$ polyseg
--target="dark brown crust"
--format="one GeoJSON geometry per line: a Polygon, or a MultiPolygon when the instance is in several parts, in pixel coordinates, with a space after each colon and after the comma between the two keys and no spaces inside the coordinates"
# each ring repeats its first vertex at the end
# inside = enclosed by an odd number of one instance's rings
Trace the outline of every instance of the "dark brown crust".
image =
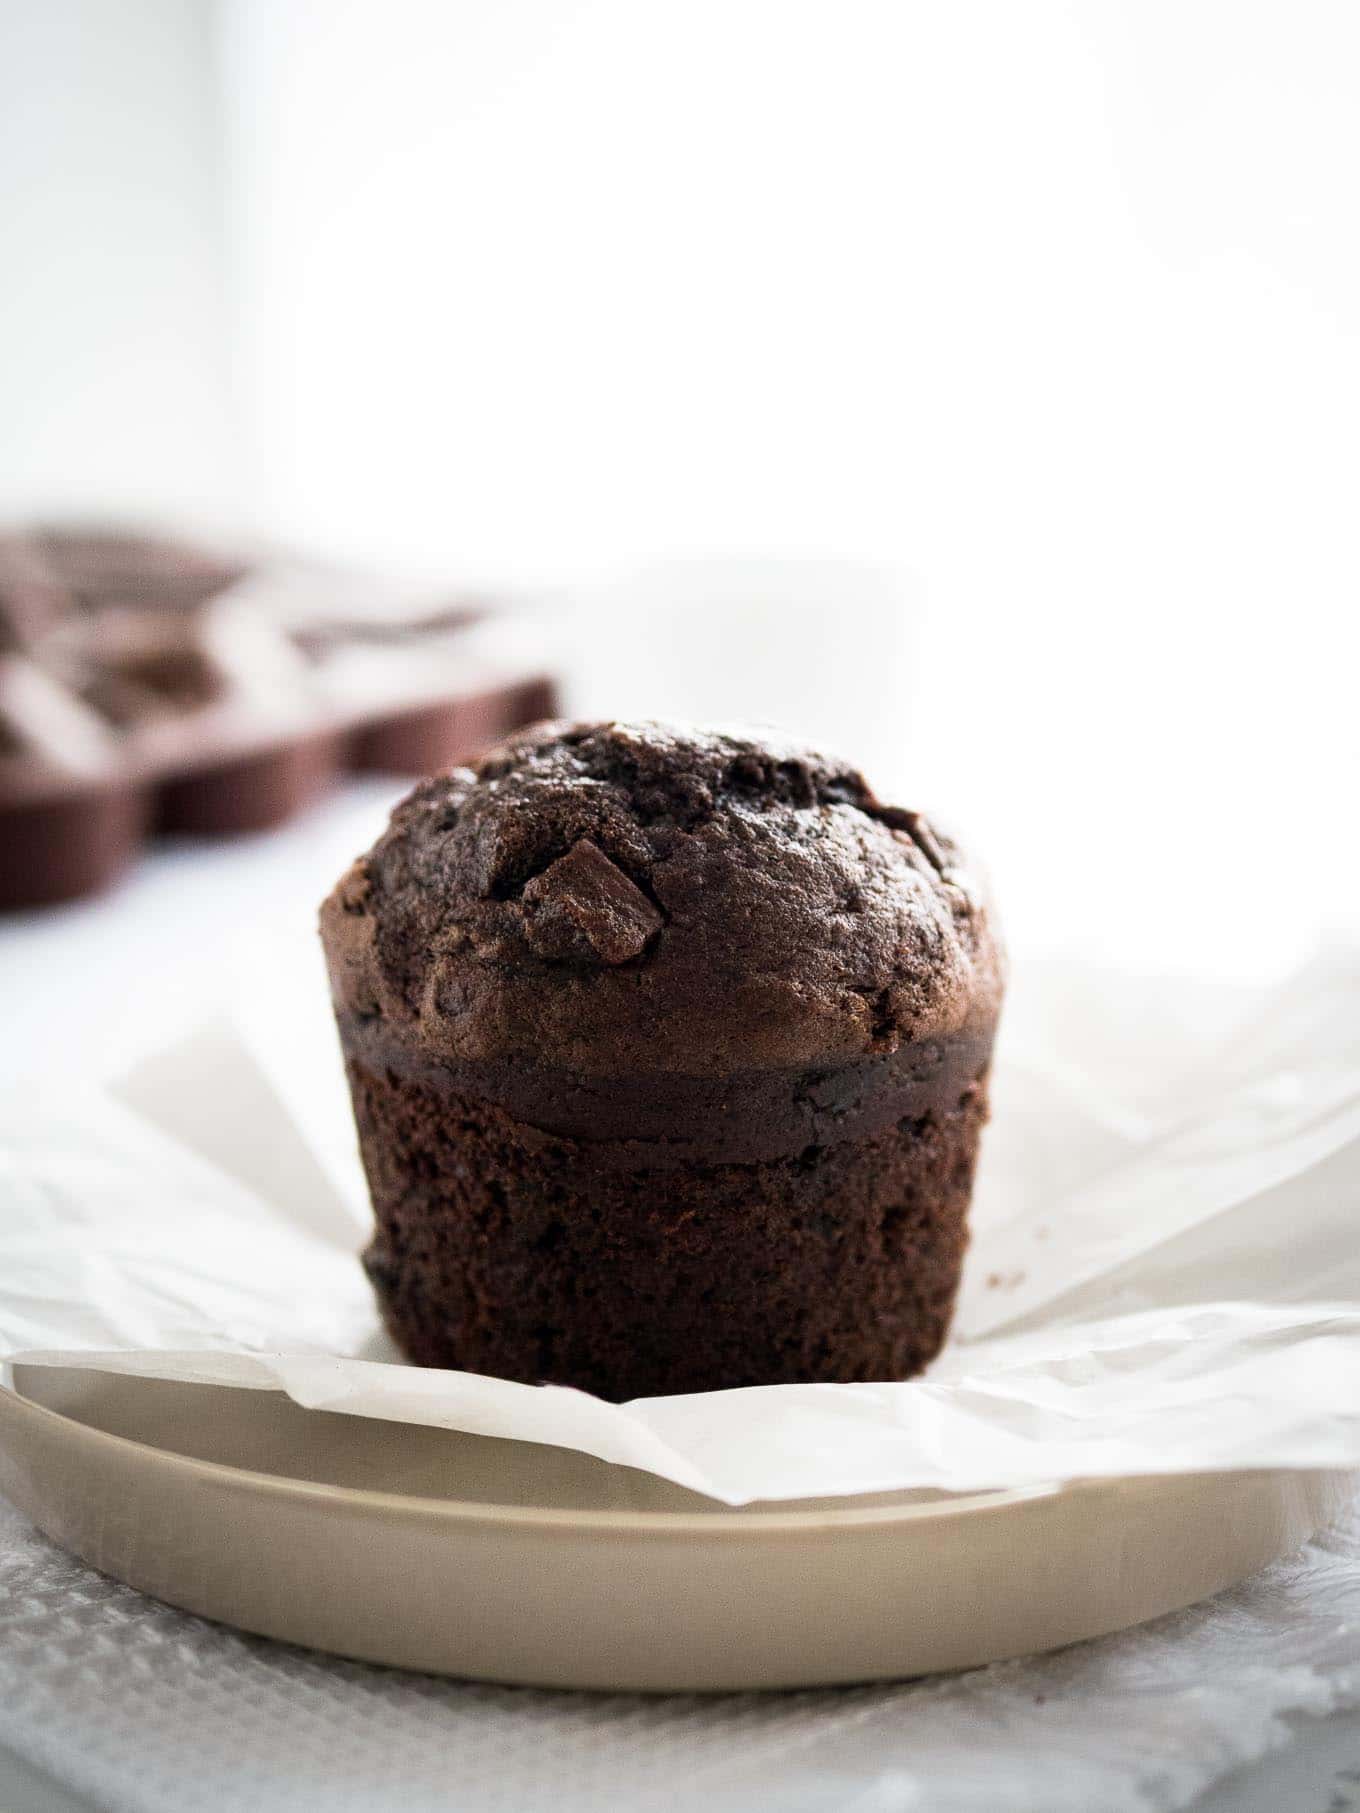
{"type": "Polygon", "coordinates": [[[387,1022],[393,1037],[442,1062],[546,1064],[574,1075],[678,1074],[699,1077],[850,1062],[994,1021],[1001,992],[1001,959],[981,894],[955,845],[918,813],[882,803],[852,767],[815,751],[744,734],[615,723],[538,726],[463,770],[423,783],[398,809],[386,834],[337,886],[321,915],[337,1010],[387,1022]]]}
{"type": "Polygon", "coordinates": [[[350,1060],[349,1077],[378,1229],[364,1260],[390,1332],[413,1361],[520,1380],[572,1385],[614,1399],[793,1382],[835,1382],[906,1378],[927,1365],[945,1338],[958,1285],[978,1135],[986,1113],[985,1082],[965,1086],[952,1105],[879,1132],[752,1163],[655,1164],[641,1141],[625,1152],[544,1132],[496,1106],[350,1060]]]}

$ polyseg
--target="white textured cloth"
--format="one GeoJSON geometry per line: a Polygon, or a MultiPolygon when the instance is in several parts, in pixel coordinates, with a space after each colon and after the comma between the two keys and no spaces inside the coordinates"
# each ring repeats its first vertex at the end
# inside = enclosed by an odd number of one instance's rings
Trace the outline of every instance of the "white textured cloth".
{"type": "Polygon", "coordinates": [[[264,1813],[397,1809],[404,1813],[590,1813],[622,1807],[678,1813],[906,1813],[994,1813],[1144,1813],[1186,1807],[1213,1781],[1284,1742],[1287,1714],[1321,1715],[1360,1704],[1360,1511],[1242,1587],[1138,1630],[1043,1657],[938,1680],[845,1690],[713,1697],[570,1694],[452,1682],[332,1659],[229,1631],[151,1601],[65,1556],[0,1502],[0,1742],[113,1813],[264,1813]]]}

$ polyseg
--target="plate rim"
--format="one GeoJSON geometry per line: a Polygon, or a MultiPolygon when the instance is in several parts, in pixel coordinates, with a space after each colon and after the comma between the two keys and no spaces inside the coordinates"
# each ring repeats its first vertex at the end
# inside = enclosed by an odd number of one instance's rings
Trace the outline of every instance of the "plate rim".
{"type": "Polygon", "coordinates": [[[153,1466],[296,1501],[475,1526],[610,1536],[626,1535],[685,1538],[713,1536],[734,1540],[779,1534],[818,1534],[1004,1512],[1024,1503],[1127,1482],[1114,1478],[1043,1482],[1028,1486],[983,1489],[923,1503],[892,1506],[857,1506],[849,1494],[845,1507],[808,1511],[742,1509],[713,1501],[717,1509],[704,1513],[502,1505],[338,1485],[203,1459],[98,1428],[28,1398],[14,1383],[0,1383],[0,1427],[6,1417],[54,1437],[107,1452],[138,1455],[153,1466]]]}

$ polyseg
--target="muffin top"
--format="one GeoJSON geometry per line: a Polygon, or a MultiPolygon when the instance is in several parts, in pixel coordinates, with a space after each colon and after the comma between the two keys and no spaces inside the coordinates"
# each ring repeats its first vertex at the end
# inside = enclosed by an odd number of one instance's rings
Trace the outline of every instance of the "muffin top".
{"type": "Polygon", "coordinates": [[[984,904],[956,845],[917,812],[883,804],[853,766],[810,749],[752,733],[645,723],[541,724],[492,750],[473,766],[422,782],[395,811],[386,834],[343,877],[321,911],[338,1010],[375,1021],[437,1062],[526,1061],[593,1077],[663,1071],[697,1077],[845,1062],[990,1024],[999,1006],[1001,960],[984,904]]]}

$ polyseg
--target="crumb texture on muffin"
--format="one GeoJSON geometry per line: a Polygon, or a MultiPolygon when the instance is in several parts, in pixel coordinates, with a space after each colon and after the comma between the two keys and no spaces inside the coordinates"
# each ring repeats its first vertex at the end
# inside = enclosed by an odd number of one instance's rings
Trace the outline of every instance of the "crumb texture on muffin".
{"type": "Polygon", "coordinates": [[[474,767],[426,781],[398,807],[383,838],[342,880],[322,910],[338,1010],[446,1061],[523,1060],[595,1077],[663,1071],[699,1077],[882,1055],[994,1020],[1001,987],[1000,959],[983,900],[956,845],[919,813],[882,803],[855,768],[813,750],[745,733],[608,722],[541,725],[493,751],[474,767]]]}
{"type": "Polygon", "coordinates": [[[549,1379],[615,1399],[814,1380],[861,1381],[912,1376],[933,1358],[946,1336],[967,1236],[966,1215],[986,1095],[980,1082],[961,1089],[953,1105],[872,1135],[744,1164],[708,1163],[656,1171],[646,1153],[549,1135],[482,1101],[353,1064],[351,1080],[378,1225],[364,1259],[388,1329],[417,1364],[465,1368],[530,1383],[549,1379]]]}

